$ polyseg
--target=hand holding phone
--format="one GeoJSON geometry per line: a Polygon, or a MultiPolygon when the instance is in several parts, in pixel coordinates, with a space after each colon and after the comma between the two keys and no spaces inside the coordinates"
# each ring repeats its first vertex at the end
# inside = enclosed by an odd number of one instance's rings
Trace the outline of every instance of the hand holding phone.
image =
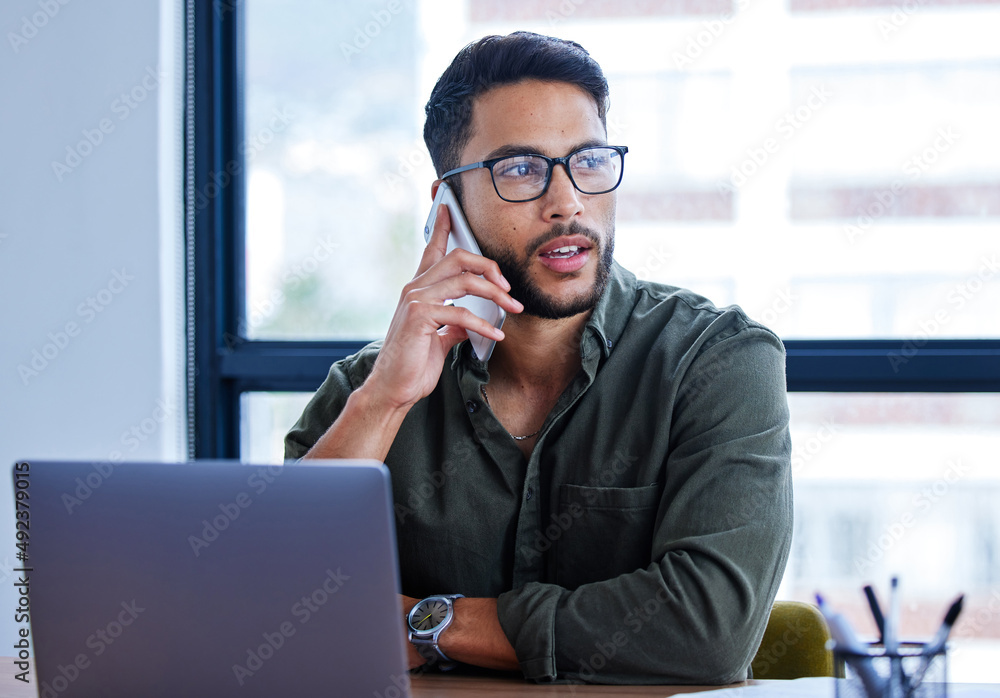
{"type": "MultiPolygon", "coordinates": [[[[424,231],[425,241],[429,241],[437,216],[440,204],[446,205],[450,214],[451,230],[449,234],[446,253],[456,248],[460,248],[481,256],[482,254],[453,190],[446,182],[440,182],[424,231]]],[[[493,301],[478,296],[468,295],[451,301],[456,306],[465,308],[500,330],[507,313],[493,301]]],[[[476,355],[482,361],[488,361],[495,346],[495,341],[470,330],[466,330],[476,355]]]]}

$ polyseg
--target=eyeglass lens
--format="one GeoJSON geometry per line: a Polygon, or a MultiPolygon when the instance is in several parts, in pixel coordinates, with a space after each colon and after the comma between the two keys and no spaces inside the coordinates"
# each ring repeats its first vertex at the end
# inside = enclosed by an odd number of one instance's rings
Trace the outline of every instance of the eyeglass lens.
{"type": "MultiPolygon", "coordinates": [[[[500,197],[512,201],[529,200],[541,195],[549,178],[550,161],[543,157],[534,155],[520,155],[505,158],[495,163],[492,168],[493,181],[500,197]]],[[[578,190],[586,194],[598,194],[613,190],[618,184],[621,176],[622,160],[620,153],[612,148],[596,147],[577,151],[569,156],[569,168],[571,179],[578,190]]]]}

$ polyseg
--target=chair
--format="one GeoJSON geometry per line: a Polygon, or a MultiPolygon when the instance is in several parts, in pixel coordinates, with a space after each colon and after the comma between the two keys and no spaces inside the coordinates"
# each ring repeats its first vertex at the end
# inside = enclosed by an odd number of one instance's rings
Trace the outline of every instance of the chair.
{"type": "Polygon", "coordinates": [[[793,601],[777,601],[772,608],[761,644],[751,664],[753,679],[793,679],[802,677],[835,676],[832,652],[825,647],[831,636],[819,609],[809,604],[793,601]]]}

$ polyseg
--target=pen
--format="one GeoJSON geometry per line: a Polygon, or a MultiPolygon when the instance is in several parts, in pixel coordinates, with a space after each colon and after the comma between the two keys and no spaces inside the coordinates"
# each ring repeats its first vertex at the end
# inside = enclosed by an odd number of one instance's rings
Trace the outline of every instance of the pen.
{"type": "Polygon", "coordinates": [[[886,655],[889,659],[890,665],[890,686],[899,685],[904,694],[910,683],[909,679],[903,669],[902,662],[899,652],[899,623],[900,603],[898,589],[899,578],[894,575],[890,581],[889,617],[885,621],[883,636],[883,643],[886,655]]]}
{"type": "Polygon", "coordinates": [[[960,595],[949,608],[941,626],[934,636],[923,648],[921,653],[922,657],[920,664],[914,673],[910,683],[911,691],[915,690],[923,679],[934,657],[943,649],[948,637],[955,622],[962,609],[964,599],[964,595],[960,595]]]}
{"type": "Polygon", "coordinates": [[[883,637],[883,642],[887,656],[898,653],[898,631],[899,611],[898,576],[893,576],[890,582],[889,617],[884,620],[883,637]]]}
{"type": "Polygon", "coordinates": [[[873,588],[870,584],[863,587],[863,588],[879,633],[879,641],[884,644],[885,638],[885,621],[878,601],[873,588]]]}
{"type": "Polygon", "coordinates": [[[881,696],[885,685],[873,667],[866,647],[858,641],[845,618],[841,614],[833,612],[826,604],[821,595],[816,594],[817,604],[837,645],[844,653],[844,659],[851,666],[861,679],[868,696],[881,696]]]}

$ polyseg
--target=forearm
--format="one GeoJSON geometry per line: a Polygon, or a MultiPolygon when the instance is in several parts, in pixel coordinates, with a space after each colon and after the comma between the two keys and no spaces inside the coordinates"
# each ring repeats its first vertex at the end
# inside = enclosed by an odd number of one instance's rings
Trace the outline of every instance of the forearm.
{"type": "MultiPolygon", "coordinates": [[[[439,646],[446,656],[458,662],[492,669],[516,671],[519,667],[515,652],[501,628],[497,614],[497,600],[488,598],[459,598],[454,601],[454,615],[452,623],[439,637],[439,646]]],[[[409,644],[409,657],[410,669],[422,665],[426,660],[409,644]]],[[[403,595],[402,600],[404,615],[408,614],[419,599],[403,595]]]]}
{"type": "Polygon", "coordinates": [[[404,408],[384,407],[367,388],[363,386],[350,394],[340,415],[305,455],[302,459],[313,459],[366,458],[384,462],[387,454],[408,410],[404,408]]]}
{"type": "Polygon", "coordinates": [[[497,613],[497,600],[488,598],[462,598],[455,601],[455,615],[452,625],[442,634],[440,645],[443,652],[450,658],[460,662],[486,668],[504,670],[518,670],[519,666],[516,654],[501,627],[497,613]]]}
{"type": "Polygon", "coordinates": [[[615,684],[638,683],[724,684],[742,680],[770,608],[769,592],[758,589],[728,563],[685,552],[673,555],[646,569],[570,590],[550,584],[534,583],[499,597],[499,615],[517,647],[527,677],[542,681],[558,679],[615,684]]]}

